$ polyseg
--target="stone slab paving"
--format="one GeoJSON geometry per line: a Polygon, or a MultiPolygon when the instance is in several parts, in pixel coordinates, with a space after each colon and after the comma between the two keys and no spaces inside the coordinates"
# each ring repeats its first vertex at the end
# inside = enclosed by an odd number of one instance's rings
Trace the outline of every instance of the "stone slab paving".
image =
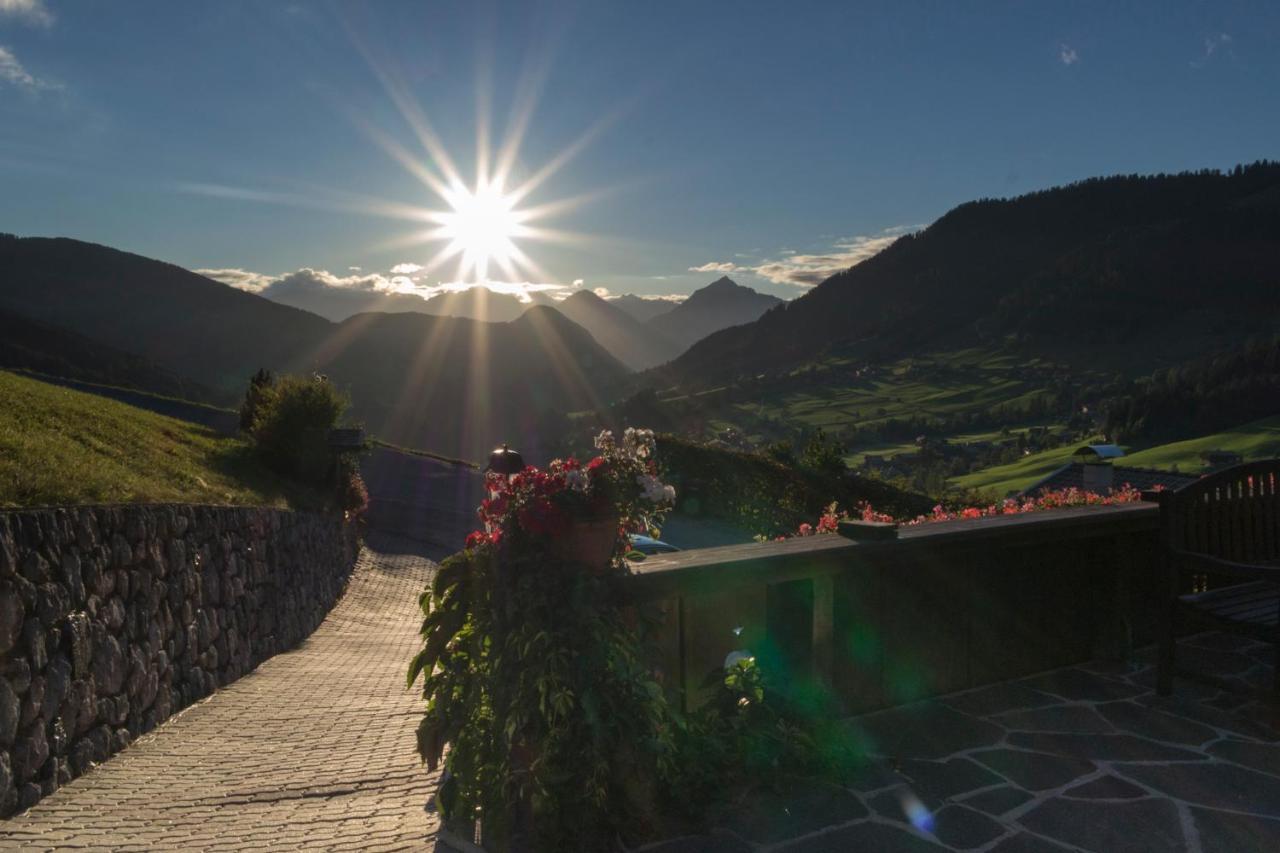
{"type": "MultiPolygon", "coordinates": [[[[791,853],[975,850],[1008,853],[1184,851],[1218,853],[1280,850],[1280,704],[1178,680],[1173,697],[1156,697],[1150,649],[1129,665],[1099,663],[1069,668],[859,717],[849,722],[868,749],[869,759],[860,776],[844,788],[801,782],[746,798],[722,815],[713,834],[651,845],[645,853],[711,853],[717,851],[791,853]]],[[[1227,677],[1238,687],[1270,688],[1274,652],[1270,646],[1214,633],[1180,643],[1180,664],[1227,677]]]]}
{"type": "Polygon", "coordinates": [[[0,850],[108,849],[113,850],[270,850],[293,849],[372,850],[431,849],[437,825],[423,807],[436,784],[414,752],[414,728],[421,701],[404,687],[404,672],[415,649],[420,618],[415,600],[435,567],[412,542],[375,534],[361,555],[346,593],[313,636],[296,649],[269,659],[256,670],[175,717],[116,756],[0,826],[0,850]]]}

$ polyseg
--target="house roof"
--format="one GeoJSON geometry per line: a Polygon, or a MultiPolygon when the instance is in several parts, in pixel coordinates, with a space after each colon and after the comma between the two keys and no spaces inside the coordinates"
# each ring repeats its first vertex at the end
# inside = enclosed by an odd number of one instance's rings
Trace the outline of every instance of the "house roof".
{"type": "MultiPolygon", "coordinates": [[[[1199,479],[1198,475],[1135,467],[1113,466],[1112,471],[1113,489],[1128,485],[1141,491],[1151,490],[1157,488],[1174,489],[1199,479]]],[[[1085,463],[1073,462],[1061,467],[1021,492],[1019,496],[1032,497],[1048,491],[1055,491],[1071,488],[1083,489],[1085,463]]]]}
{"type": "Polygon", "coordinates": [[[1092,444],[1083,446],[1074,452],[1074,456],[1083,458],[1088,457],[1093,457],[1099,459],[1109,459],[1118,458],[1124,456],[1124,450],[1120,446],[1113,444],[1092,444]]]}

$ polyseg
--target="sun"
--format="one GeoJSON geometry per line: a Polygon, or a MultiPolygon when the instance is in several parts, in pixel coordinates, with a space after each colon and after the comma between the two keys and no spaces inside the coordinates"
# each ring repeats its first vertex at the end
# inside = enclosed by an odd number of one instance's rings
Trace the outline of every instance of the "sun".
{"type": "Polygon", "coordinates": [[[434,217],[440,226],[438,235],[449,242],[441,254],[441,259],[461,255],[459,277],[465,279],[471,276],[475,282],[487,282],[491,263],[510,273],[513,261],[521,255],[513,240],[526,233],[522,223],[527,215],[515,209],[516,197],[504,193],[500,183],[478,180],[473,189],[456,182],[441,194],[451,210],[437,213],[434,217]]]}

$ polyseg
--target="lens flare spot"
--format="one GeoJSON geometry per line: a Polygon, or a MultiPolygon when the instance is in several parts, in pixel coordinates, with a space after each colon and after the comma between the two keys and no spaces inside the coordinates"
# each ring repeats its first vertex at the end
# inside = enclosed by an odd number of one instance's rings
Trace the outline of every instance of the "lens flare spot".
{"type": "Polygon", "coordinates": [[[935,825],[934,816],[918,797],[914,793],[905,792],[899,796],[904,815],[912,826],[922,832],[933,833],[935,825]]]}

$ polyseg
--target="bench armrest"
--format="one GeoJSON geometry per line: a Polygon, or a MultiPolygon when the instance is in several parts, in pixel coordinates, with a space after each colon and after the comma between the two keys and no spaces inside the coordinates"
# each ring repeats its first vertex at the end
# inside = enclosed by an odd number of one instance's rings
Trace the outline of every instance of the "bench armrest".
{"type": "Polygon", "coordinates": [[[1170,548],[1169,553],[1180,570],[1187,571],[1226,575],[1264,581],[1280,585],[1280,566],[1273,564],[1242,563],[1223,559],[1182,549],[1170,548]]]}

